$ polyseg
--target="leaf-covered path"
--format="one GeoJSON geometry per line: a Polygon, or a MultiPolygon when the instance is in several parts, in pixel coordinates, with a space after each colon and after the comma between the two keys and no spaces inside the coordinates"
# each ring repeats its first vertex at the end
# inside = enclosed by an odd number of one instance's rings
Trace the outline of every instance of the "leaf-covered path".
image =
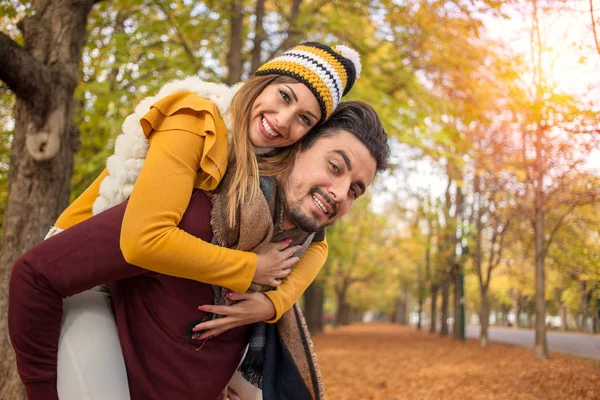
{"type": "Polygon", "coordinates": [[[493,343],[486,349],[480,348],[477,340],[470,339],[463,343],[424,332],[418,332],[412,328],[386,324],[360,324],[333,330],[315,337],[314,341],[323,374],[327,399],[375,399],[379,400],[406,399],[528,399],[600,399],[600,365],[596,362],[553,353],[549,362],[535,362],[533,350],[507,345],[493,343]]]}

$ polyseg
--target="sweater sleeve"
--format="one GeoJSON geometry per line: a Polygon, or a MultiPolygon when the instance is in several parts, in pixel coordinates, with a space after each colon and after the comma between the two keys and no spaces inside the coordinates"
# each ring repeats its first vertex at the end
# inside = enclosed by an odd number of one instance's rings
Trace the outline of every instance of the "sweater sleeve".
{"type": "Polygon", "coordinates": [[[66,208],[56,221],[55,226],[63,230],[68,228],[80,222],[89,218],[93,215],[92,211],[92,207],[95,200],[98,197],[100,184],[104,178],[108,175],[108,171],[105,168],[100,175],[96,179],[74,202],[66,208]]]}
{"type": "Polygon", "coordinates": [[[191,93],[176,93],[156,104],[142,120],[142,127],[150,142],[149,150],[143,167],[132,191],[123,221],[120,244],[125,259],[130,263],[152,271],[225,287],[238,292],[245,292],[249,287],[257,266],[257,256],[253,253],[223,248],[201,240],[177,228],[188,205],[194,186],[208,191],[214,189],[222,177],[226,161],[227,132],[214,104],[191,93]]]}
{"type": "Polygon", "coordinates": [[[119,235],[120,223],[125,207],[125,203],[109,210],[99,218],[91,218],[64,231],[42,242],[23,255],[13,266],[9,287],[9,297],[8,326],[11,342],[15,350],[18,371],[26,389],[28,400],[45,400],[58,399],[56,385],[58,344],[61,326],[62,310],[62,299],[89,289],[98,285],[143,274],[145,271],[135,266],[126,264],[119,249],[119,235]]]}
{"type": "Polygon", "coordinates": [[[325,263],[327,258],[328,250],[328,245],[326,240],[321,241],[312,242],[302,256],[299,262],[293,267],[292,271],[275,290],[270,291],[263,293],[269,298],[273,304],[275,309],[275,317],[265,322],[274,323],[278,321],[284,313],[290,309],[314,280],[325,263]]]}

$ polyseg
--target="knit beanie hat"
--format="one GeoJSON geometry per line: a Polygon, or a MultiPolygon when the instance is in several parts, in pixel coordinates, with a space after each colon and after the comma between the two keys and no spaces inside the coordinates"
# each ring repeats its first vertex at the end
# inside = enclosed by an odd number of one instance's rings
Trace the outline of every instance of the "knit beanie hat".
{"type": "Polygon", "coordinates": [[[333,48],[316,42],[308,42],[296,46],[264,64],[256,71],[254,75],[266,75],[273,74],[290,76],[303,83],[309,88],[318,100],[322,114],[321,121],[326,120],[340,103],[342,96],[348,93],[361,73],[360,55],[348,46],[340,45],[333,48]]]}

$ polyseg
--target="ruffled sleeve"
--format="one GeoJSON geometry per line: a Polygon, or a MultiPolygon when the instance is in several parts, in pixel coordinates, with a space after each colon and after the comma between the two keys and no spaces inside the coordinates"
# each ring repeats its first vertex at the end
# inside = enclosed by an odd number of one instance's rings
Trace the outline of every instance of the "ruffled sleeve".
{"type": "Polygon", "coordinates": [[[204,138],[204,145],[201,152],[200,165],[194,187],[209,191],[215,190],[224,175],[227,167],[227,149],[228,143],[226,126],[217,108],[214,103],[191,92],[178,92],[162,99],[153,105],[148,113],[140,121],[145,136],[150,140],[153,133],[159,131],[186,131],[204,138]]]}
{"type": "Polygon", "coordinates": [[[214,103],[188,92],[172,94],[155,104],[140,122],[150,144],[145,161],[134,186],[123,218],[120,241],[121,250],[127,262],[152,271],[226,287],[239,292],[246,292],[255,273],[257,262],[257,254],[223,248],[201,240],[178,228],[189,203],[194,187],[209,191],[215,189],[224,174],[227,157],[227,131],[214,103]]]}

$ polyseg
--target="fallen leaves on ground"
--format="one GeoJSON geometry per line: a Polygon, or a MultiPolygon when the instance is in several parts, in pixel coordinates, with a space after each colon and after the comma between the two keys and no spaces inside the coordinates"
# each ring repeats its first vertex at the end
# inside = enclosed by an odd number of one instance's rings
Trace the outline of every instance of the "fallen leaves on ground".
{"type": "Polygon", "coordinates": [[[600,399],[600,367],[598,362],[552,353],[551,360],[542,362],[534,360],[534,350],[508,345],[492,343],[486,349],[480,348],[478,340],[469,339],[465,343],[425,332],[418,332],[414,328],[380,323],[353,325],[332,330],[313,338],[319,360],[328,400],[351,399],[391,400],[396,399],[492,399],[496,400],[513,399],[531,400],[536,399],[600,399]]]}

